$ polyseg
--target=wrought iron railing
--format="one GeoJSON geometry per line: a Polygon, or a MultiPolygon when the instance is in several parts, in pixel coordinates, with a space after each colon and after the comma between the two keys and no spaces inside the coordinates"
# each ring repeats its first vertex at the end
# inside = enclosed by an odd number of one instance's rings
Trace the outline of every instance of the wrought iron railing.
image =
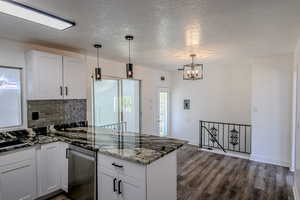
{"type": "Polygon", "coordinates": [[[230,151],[251,154],[251,125],[246,124],[228,123],[221,122],[203,121],[199,121],[199,127],[200,131],[199,144],[200,148],[216,149],[220,149],[226,152],[226,150],[230,151]]]}
{"type": "Polygon", "coordinates": [[[110,129],[116,131],[122,131],[126,132],[127,130],[127,122],[121,122],[117,123],[107,124],[100,126],[99,127],[107,129],[110,129]]]}

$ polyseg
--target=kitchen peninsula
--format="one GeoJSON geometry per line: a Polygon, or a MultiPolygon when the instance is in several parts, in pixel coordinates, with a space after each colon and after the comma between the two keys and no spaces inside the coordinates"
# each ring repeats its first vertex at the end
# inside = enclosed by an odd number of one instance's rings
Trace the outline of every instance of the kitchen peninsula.
{"type": "MultiPolygon", "coordinates": [[[[0,151],[0,167],[3,156],[13,156],[18,157],[17,154],[30,150],[33,155],[38,154],[39,149],[46,145],[61,144],[59,154],[62,158],[57,160],[67,160],[61,155],[66,155],[65,151],[74,146],[94,152],[97,156],[97,186],[98,200],[112,200],[116,199],[133,200],[155,200],[159,199],[170,200],[176,199],[177,187],[177,167],[176,150],[187,142],[170,138],[133,133],[122,132],[118,132],[106,129],[94,127],[82,127],[76,128],[51,129],[47,136],[28,137],[24,137],[23,141],[26,145],[0,151]]],[[[67,179],[62,177],[66,176],[66,161],[64,161],[65,165],[60,171],[65,172],[60,174],[60,180],[67,179]]],[[[61,185],[60,189],[68,190],[66,180],[61,185]]],[[[46,166],[41,160],[33,162],[41,163],[40,166],[46,166]]],[[[38,198],[41,195],[31,195],[38,198]]],[[[43,185],[39,183],[36,185],[43,185]]],[[[41,193],[44,195],[48,193],[41,193]]]]}

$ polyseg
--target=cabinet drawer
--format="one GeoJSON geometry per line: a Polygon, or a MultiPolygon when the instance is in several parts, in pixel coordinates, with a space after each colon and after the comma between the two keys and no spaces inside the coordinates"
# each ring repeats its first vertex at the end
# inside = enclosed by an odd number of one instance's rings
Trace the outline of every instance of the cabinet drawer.
{"type": "Polygon", "coordinates": [[[127,161],[104,155],[99,153],[98,156],[98,165],[103,168],[107,169],[111,171],[117,171],[118,173],[119,174],[126,177],[127,176],[137,179],[145,179],[145,173],[146,167],[143,165],[137,164],[127,161]]]}
{"type": "Polygon", "coordinates": [[[10,164],[20,162],[26,160],[34,159],[35,153],[35,149],[33,148],[29,148],[31,149],[25,149],[27,150],[22,149],[18,151],[10,153],[0,156],[0,166],[4,166],[10,164]]]}

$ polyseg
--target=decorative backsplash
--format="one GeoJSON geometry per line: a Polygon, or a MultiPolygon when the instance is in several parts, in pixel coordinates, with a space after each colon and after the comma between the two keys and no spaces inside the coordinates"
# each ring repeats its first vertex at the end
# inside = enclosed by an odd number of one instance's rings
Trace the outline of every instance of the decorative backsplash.
{"type": "Polygon", "coordinates": [[[44,127],[52,125],[56,125],[74,123],[84,121],[86,121],[87,117],[86,115],[87,109],[87,104],[86,99],[73,99],[71,100],[31,100],[27,101],[28,112],[28,127],[31,128],[44,127]]]}

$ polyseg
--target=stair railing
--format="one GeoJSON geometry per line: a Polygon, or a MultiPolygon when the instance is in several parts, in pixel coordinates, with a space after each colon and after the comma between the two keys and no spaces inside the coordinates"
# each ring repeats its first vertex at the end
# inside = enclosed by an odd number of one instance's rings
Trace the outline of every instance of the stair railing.
{"type": "Polygon", "coordinates": [[[220,149],[225,152],[230,151],[249,154],[251,153],[251,125],[247,124],[229,123],[219,122],[207,121],[199,120],[199,148],[216,149],[220,149]]]}

